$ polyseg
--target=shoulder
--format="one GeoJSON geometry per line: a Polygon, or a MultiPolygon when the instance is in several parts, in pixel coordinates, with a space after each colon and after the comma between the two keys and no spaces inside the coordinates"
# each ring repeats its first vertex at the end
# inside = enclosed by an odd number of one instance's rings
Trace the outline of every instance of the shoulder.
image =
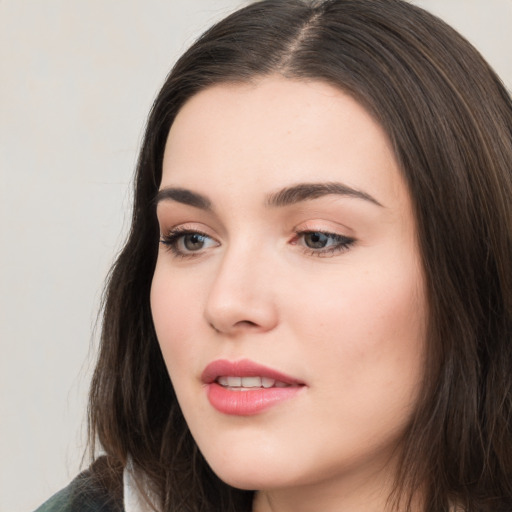
{"type": "Polygon", "coordinates": [[[91,468],[77,476],[68,486],[55,494],[38,508],[34,512],[123,512],[122,493],[116,492],[112,492],[112,485],[105,485],[104,478],[98,478],[97,467],[103,463],[97,460],[91,468]]]}

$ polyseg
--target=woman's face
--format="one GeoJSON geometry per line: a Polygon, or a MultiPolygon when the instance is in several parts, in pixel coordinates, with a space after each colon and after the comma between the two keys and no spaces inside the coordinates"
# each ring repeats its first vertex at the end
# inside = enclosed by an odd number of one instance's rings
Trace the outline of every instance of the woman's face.
{"type": "Polygon", "coordinates": [[[392,455],[410,419],[422,374],[424,360],[425,310],[424,285],[409,195],[384,131],[356,101],[331,85],[269,77],[252,84],[214,86],[192,97],[179,113],[168,135],[157,211],[162,241],[151,290],[151,306],[159,343],[182,410],[196,442],[213,470],[224,480],[235,487],[273,491],[334,485],[336,489],[360,489],[389,477],[392,455]]]}

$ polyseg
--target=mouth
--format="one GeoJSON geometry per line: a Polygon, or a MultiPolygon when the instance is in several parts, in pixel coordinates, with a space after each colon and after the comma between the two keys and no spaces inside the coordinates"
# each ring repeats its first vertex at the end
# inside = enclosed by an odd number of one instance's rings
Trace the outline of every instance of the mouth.
{"type": "Polygon", "coordinates": [[[306,387],[304,383],[293,377],[284,374],[278,371],[247,360],[234,361],[218,360],[209,364],[202,373],[201,379],[205,385],[207,397],[214,409],[223,414],[238,416],[247,416],[257,414],[288,400],[296,396],[306,387]]]}
{"type": "Polygon", "coordinates": [[[215,382],[224,387],[241,388],[245,389],[258,388],[269,388],[276,387],[281,388],[304,385],[300,380],[274,369],[246,359],[236,361],[220,360],[214,361],[206,366],[201,376],[201,380],[206,384],[210,384],[215,382]]]}
{"type": "Polygon", "coordinates": [[[262,388],[266,389],[275,387],[276,388],[284,388],[292,386],[290,384],[267,377],[262,377],[258,376],[250,377],[226,376],[221,376],[214,381],[220,385],[220,386],[234,390],[244,391],[253,389],[262,388]]]}

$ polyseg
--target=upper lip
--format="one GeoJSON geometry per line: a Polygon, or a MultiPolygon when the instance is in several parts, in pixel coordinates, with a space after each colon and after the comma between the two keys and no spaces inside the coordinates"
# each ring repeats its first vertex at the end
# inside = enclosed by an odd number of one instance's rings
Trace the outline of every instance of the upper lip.
{"type": "Polygon", "coordinates": [[[303,385],[303,383],[297,379],[274,369],[262,365],[246,359],[236,361],[223,360],[216,360],[207,365],[203,371],[200,379],[207,384],[214,383],[220,376],[250,377],[265,377],[291,385],[303,385]]]}

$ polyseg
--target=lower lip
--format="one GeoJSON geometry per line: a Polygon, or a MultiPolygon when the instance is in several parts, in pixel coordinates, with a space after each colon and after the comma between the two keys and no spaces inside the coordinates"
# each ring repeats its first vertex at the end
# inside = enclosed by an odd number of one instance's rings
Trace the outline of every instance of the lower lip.
{"type": "Polygon", "coordinates": [[[227,415],[246,416],[257,414],[267,409],[292,398],[301,390],[303,386],[293,386],[281,388],[259,388],[244,390],[235,390],[224,387],[215,382],[207,384],[207,396],[210,403],[217,411],[227,415]]]}

